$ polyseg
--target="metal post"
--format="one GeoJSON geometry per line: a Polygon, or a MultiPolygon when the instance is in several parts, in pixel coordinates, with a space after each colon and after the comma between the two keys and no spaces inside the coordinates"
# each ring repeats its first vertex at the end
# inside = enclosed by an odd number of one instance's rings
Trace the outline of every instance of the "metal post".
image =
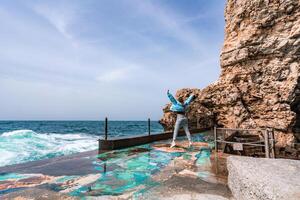
{"type": "Polygon", "coordinates": [[[215,148],[215,152],[216,154],[218,150],[217,145],[217,129],[215,124],[214,127],[214,136],[215,148]]]}
{"type": "Polygon", "coordinates": [[[149,137],[151,133],[151,122],[149,117],[148,119],[148,133],[149,137]]]}
{"type": "Polygon", "coordinates": [[[266,158],[269,158],[270,157],[269,148],[269,141],[268,134],[268,130],[265,130],[264,133],[265,149],[265,154],[266,158]]]}
{"type": "Polygon", "coordinates": [[[273,158],[277,157],[275,155],[275,146],[274,133],[274,129],[272,128],[269,132],[270,137],[271,151],[271,157],[273,158]]]}
{"type": "Polygon", "coordinates": [[[108,119],[106,116],[105,121],[105,140],[107,140],[108,134],[108,119]]]}
{"type": "Polygon", "coordinates": [[[104,161],[103,172],[106,173],[107,169],[106,161],[105,163],[104,161]]]}

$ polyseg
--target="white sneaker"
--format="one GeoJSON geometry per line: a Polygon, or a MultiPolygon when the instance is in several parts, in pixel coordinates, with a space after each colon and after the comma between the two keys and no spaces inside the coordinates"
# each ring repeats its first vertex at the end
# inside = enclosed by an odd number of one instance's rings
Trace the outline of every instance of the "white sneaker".
{"type": "Polygon", "coordinates": [[[176,145],[175,141],[172,141],[170,148],[172,148],[176,146],[176,145]]]}
{"type": "Polygon", "coordinates": [[[191,147],[193,143],[191,142],[193,141],[189,141],[189,147],[191,147]]]}

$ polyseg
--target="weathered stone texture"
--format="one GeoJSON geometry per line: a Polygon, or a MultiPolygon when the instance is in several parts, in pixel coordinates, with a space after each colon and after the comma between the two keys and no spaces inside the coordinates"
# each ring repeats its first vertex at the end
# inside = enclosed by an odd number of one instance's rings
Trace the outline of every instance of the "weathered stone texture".
{"type": "Polygon", "coordinates": [[[296,200],[300,199],[300,183],[299,181],[300,177],[299,173],[300,167],[300,161],[285,159],[276,159],[256,158],[236,156],[231,156],[227,158],[228,180],[228,184],[231,191],[235,199],[240,200],[284,200],[282,199],[291,200],[296,200]]]}
{"type": "MultiPolygon", "coordinates": [[[[231,127],[251,128],[266,127],[271,127],[275,129],[275,134],[278,146],[286,146],[295,140],[295,135],[299,140],[300,124],[300,81],[299,77],[300,67],[300,0],[228,0],[225,11],[225,19],[226,23],[225,32],[225,39],[222,51],[220,56],[221,70],[221,75],[217,81],[202,90],[190,89],[183,89],[177,92],[177,96],[187,96],[192,92],[196,93],[198,97],[192,105],[189,114],[190,119],[194,120],[198,118],[201,127],[208,127],[217,122],[218,126],[231,127]]],[[[164,116],[161,122],[165,129],[171,129],[176,117],[168,111],[169,105],[164,109],[164,116]]],[[[197,125],[194,122],[192,126],[197,125]]]]}

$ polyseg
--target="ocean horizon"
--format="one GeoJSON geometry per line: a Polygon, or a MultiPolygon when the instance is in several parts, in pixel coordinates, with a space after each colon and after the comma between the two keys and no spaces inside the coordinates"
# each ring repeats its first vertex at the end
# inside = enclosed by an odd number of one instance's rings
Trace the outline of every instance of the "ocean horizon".
{"type": "MultiPolygon", "coordinates": [[[[0,120],[0,166],[3,166],[50,158],[87,151],[94,150],[98,148],[97,140],[104,137],[104,121],[72,120],[44,120],[40,121],[36,120],[17,121],[7,120],[0,120]]],[[[108,122],[108,137],[115,137],[135,135],[144,134],[148,133],[148,121],[129,121],[113,120],[108,122]]],[[[151,133],[158,133],[163,131],[163,127],[156,121],[151,121],[151,133]]]]}

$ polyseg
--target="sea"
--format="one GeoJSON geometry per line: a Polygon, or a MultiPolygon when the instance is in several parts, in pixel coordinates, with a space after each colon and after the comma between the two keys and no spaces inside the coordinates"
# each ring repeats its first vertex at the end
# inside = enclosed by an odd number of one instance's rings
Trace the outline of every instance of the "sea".
{"type": "MultiPolygon", "coordinates": [[[[94,150],[98,148],[97,140],[104,137],[104,121],[0,121],[0,166],[4,166],[49,158],[87,151],[94,150]]],[[[148,121],[108,121],[108,138],[112,137],[129,136],[148,133],[148,121]]],[[[163,131],[163,127],[156,121],[151,121],[151,133],[153,134],[158,133],[163,131]]]]}

